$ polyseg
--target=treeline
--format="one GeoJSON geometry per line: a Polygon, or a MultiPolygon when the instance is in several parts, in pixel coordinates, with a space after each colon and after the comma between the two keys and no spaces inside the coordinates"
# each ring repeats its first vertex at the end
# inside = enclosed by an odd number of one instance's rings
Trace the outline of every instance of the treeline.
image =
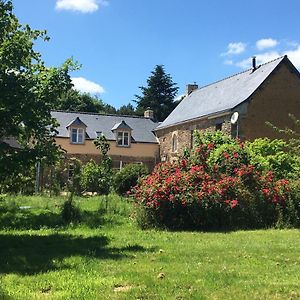
{"type": "Polygon", "coordinates": [[[72,89],[62,94],[57,103],[51,108],[57,110],[72,111],[85,112],[100,113],[109,114],[132,115],[139,115],[135,108],[130,103],[122,106],[118,109],[111,105],[106,103],[101,99],[95,96],[85,93],[81,93],[76,90],[72,89]]]}

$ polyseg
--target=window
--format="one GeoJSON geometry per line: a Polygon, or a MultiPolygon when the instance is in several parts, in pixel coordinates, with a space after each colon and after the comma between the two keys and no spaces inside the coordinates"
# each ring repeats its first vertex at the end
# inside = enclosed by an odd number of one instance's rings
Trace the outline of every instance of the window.
{"type": "Polygon", "coordinates": [[[224,123],[217,123],[215,127],[215,130],[218,131],[218,130],[221,131],[222,129],[222,124],[224,123]]]}
{"type": "Polygon", "coordinates": [[[125,132],[121,131],[123,132],[117,132],[117,144],[118,146],[129,147],[129,132],[125,132]]]}
{"type": "Polygon", "coordinates": [[[72,143],[83,144],[84,142],[84,129],[82,128],[72,128],[71,131],[71,141],[72,143]]]}
{"type": "Polygon", "coordinates": [[[178,144],[177,146],[178,142],[177,140],[177,136],[175,133],[172,138],[172,152],[177,152],[177,148],[178,144]]]}

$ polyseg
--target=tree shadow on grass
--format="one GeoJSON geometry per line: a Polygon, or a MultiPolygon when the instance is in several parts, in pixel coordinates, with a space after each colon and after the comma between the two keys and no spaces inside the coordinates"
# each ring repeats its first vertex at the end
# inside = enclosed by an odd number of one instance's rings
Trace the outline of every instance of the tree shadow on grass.
{"type": "MultiPolygon", "coordinates": [[[[6,212],[0,212],[0,229],[19,229],[23,230],[32,229],[37,230],[43,228],[55,228],[64,227],[68,225],[68,224],[64,222],[59,212],[56,213],[51,211],[48,211],[36,213],[29,211],[8,211],[6,212]]],[[[81,211],[81,217],[78,223],[86,226],[90,228],[97,228],[103,226],[106,222],[112,223],[111,218],[108,222],[103,212],[93,211],[81,211]]],[[[116,217],[113,221],[114,225],[119,225],[121,224],[116,217]]]]}
{"type": "Polygon", "coordinates": [[[139,245],[131,245],[119,248],[113,247],[108,247],[109,241],[107,237],[103,236],[85,237],[75,236],[64,234],[55,234],[44,236],[24,234],[20,235],[2,234],[0,237],[0,274],[16,273],[25,275],[29,275],[53,270],[66,269],[71,267],[63,262],[64,259],[72,256],[79,256],[100,259],[120,259],[132,257],[135,252],[155,251],[153,248],[149,249],[139,245]]]}

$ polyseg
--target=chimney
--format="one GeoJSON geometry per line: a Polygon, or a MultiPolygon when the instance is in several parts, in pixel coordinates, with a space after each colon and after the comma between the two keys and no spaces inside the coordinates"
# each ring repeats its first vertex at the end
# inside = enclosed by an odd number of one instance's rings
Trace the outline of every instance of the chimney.
{"type": "Polygon", "coordinates": [[[149,107],[148,109],[144,111],[144,118],[152,119],[153,121],[154,117],[154,114],[153,109],[152,111],[149,107]]]}
{"type": "Polygon", "coordinates": [[[252,66],[254,72],[257,68],[256,63],[256,56],[253,56],[252,59],[252,66]]]}
{"type": "Polygon", "coordinates": [[[195,90],[198,89],[198,86],[195,81],[193,84],[187,84],[186,87],[186,95],[188,95],[195,90]]]}

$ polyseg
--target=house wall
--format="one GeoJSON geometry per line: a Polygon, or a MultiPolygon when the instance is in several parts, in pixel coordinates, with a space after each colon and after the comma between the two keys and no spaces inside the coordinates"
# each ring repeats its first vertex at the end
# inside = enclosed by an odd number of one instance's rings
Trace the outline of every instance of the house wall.
{"type": "MultiPolygon", "coordinates": [[[[122,164],[142,162],[152,169],[159,159],[159,144],[151,143],[131,143],[131,147],[118,147],[115,141],[109,141],[110,145],[110,149],[108,153],[113,160],[113,166],[117,168],[120,166],[120,161],[122,161],[122,164]]],[[[66,151],[68,156],[76,157],[77,158],[84,162],[86,162],[93,158],[96,161],[102,160],[101,159],[100,151],[94,145],[92,140],[85,140],[85,144],[71,144],[69,138],[56,137],[56,144],[61,146],[66,151]]]]}
{"type": "Polygon", "coordinates": [[[216,117],[211,119],[207,118],[196,120],[168,128],[160,130],[156,132],[160,145],[160,153],[162,161],[171,161],[176,160],[179,156],[183,155],[185,149],[191,149],[193,141],[192,136],[194,130],[203,131],[207,130],[210,131],[216,131],[216,124],[222,123],[222,131],[231,134],[230,114],[227,113],[216,117]],[[174,134],[178,135],[177,136],[178,142],[177,151],[175,152],[172,151],[172,139],[174,134]]]}
{"type": "MultiPolygon", "coordinates": [[[[281,64],[253,95],[249,100],[233,109],[239,112],[238,131],[238,136],[242,139],[252,140],[259,137],[280,138],[285,138],[285,136],[277,132],[265,123],[268,121],[279,128],[287,128],[296,129],[295,125],[288,116],[289,112],[293,114],[300,120],[300,80],[297,74],[285,64],[281,64]]],[[[231,125],[230,120],[232,112],[227,113],[229,114],[210,119],[204,118],[168,128],[159,130],[156,133],[159,139],[160,145],[161,160],[171,161],[177,159],[178,156],[182,155],[185,148],[191,148],[192,144],[192,130],[205,131],[203,130],[216,131],[216,124],[223,121],[222,131],[235,137],[237,134],[236,125],[231,125]],[[175,133],[178,137],[178,151],[172,153],[172,138],[175,133]]]]}
{"type": "Polygon", "coordinates": [[[261,86],[248,103],[247,112],[240,121],[240,130],[246,140],[253,140],[258,137],[281,138],[285,138],[285,136],[277,132],[269,126],[266,125],[266,120],[279,128],[284,128],[286,127],[296,129],[293,122],[287,115],[291,113],[295,115],[297,119],[300,119],[300,80],[298,76],[290,70],[290,68],[285,64],[281,64],[277,71],[276,69],[266,82],[261,86]]]}

